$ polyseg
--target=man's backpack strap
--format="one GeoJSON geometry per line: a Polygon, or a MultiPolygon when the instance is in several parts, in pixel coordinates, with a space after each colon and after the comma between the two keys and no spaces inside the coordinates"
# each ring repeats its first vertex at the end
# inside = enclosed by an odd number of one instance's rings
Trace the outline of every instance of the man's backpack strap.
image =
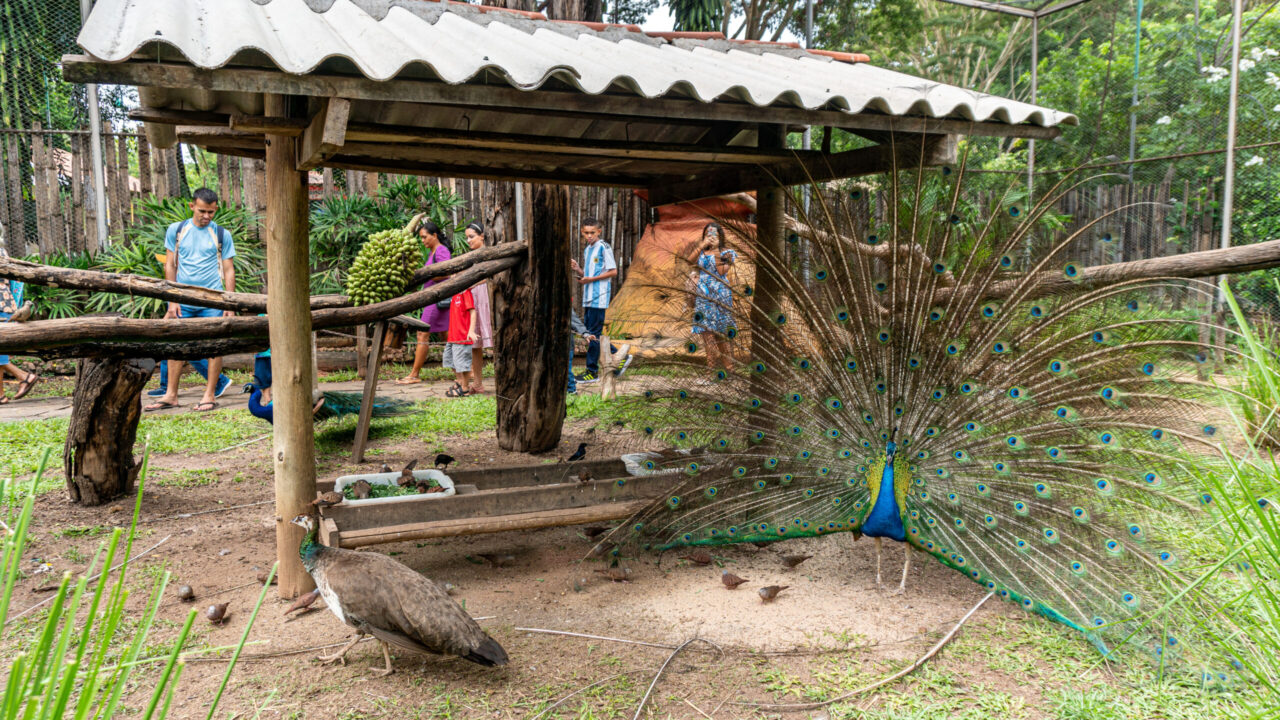
{"type": "MultiPolygon", "coordinates": [[[[217,257],[219,272],[221,272],[221,264],[223,257],[223,253],[224,241],[229,232],[215,223],[211,222],[210,226],[214,233],[216,244],[217,257]]],[[[175,268],[179,256],[178,253],[180,243],[192,226],[192,219],[184,219],[180,223],[176,233],[174,253],[175,255],[175,268]]]]}

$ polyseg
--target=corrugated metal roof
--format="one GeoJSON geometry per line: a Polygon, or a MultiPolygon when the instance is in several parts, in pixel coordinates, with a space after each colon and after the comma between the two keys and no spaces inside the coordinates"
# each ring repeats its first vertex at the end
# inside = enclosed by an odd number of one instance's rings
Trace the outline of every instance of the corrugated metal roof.
{"type": "Polygon", "coordinates": [[[102,61],[171,57],[174,50],[195,67],[270,66],[295,74],[352,68],[372,80],[412,77],[456,84],[500,79],[521,90],[535,90],[557,81],[591,94],[628,92],[644,98],[669,97],[815,109],[826,109],[1055,127],[1077,123],[1074,115],[910,76],[862,62],[850,62],[784,45],[648,35],[633,27],[548,21],[537,16],[432,0],[222,0],[199,2],[164,0],[98,0],[78,42],[90,55],[102,61]]]}

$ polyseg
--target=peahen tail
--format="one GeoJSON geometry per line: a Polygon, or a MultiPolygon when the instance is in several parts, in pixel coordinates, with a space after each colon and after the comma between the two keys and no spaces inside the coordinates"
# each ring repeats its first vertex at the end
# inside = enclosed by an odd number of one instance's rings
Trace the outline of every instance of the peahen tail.
{"type": "Polygon", "coordinates": [[[732,239],[753,237],[755,228],[726,226],[737,261],[717,264],[723,247],[673,258],[672,275],[652,295],[676,300],[655,304],[645,327],[666,328],[647,341],[656,350],[638,362],[622,414],[632,417],[646,471],[677,473],[672,489],[602,542],[653,550],[853,532],[904,541],[1011,602],[1085,633],[1104,650],[1129,638],[1181,583],[1176,538],[1213,498],[1198,490],[1190,469],[1229,450],[1234,433],[1211,375],[1216,352],[1232,358],[1235,332],[1174,309],[1174,299],[1193,308],[1213,300],[1212,284],[1173,278],[1124,279],[1078,260],[1112,244],[1108,215],[1067,233],[1052,208],[1066,181],[1030,208],[1016,185],[985,204],[965,199],[960,171],[916,168],[894,174],[881,188],[855,187],[836,203],[815,191],[813,213],[790,224],[781,252],[732,239]],[[872,190],[886,195],[880,214],[867,201],[872,190]],[[697,289],[685,284],[691,270],[697,273],[697,289]],[[1229,341],[1215,347],[1214,332],[1229,341]]]}

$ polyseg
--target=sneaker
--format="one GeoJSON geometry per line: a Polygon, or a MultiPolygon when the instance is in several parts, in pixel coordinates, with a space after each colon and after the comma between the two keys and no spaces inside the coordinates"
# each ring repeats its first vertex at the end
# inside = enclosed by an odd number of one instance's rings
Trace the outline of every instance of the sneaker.
{"type": "Polygon", "coordinates": [[[613,371],[615,378],[620,377],[623,375],[633,360],[633,354],[628,354],[619,368],[613,371]]]}
{"type": "Polygon", "coordinates": [[[146,395],[150,397],[162,397],[167,393],[167,389],[164,387],[160,387],[146,392],[146,395]]]}
{"type": "Polygon", "coordinates": [[[221,397],[231,385],[231,381],[229,377],[221,374],[216,390],[215,397],[221,397]]]}
{"type": "Polygon", "coordinates": [[[594,383],[599,381],[599,377],[595,374],[590,372],[585,372],[575,377],[578,383],[594,383]]]}

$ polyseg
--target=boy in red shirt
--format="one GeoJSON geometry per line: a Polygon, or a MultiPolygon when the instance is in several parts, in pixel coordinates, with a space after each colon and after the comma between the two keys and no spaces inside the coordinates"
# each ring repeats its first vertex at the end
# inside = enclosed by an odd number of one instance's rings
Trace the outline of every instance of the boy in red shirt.
{"type": "Polygon", "coordinates": [[[473,393],[470,387],[472,363],[472,347],[478,337],[478,315],[471,290],[467,289],[452,297],[449,310],[449,327],[443,357],[443,366],[454,370],[456,379],[453,387],[446,392],[447,397],[464,397],[473,393]]]}

